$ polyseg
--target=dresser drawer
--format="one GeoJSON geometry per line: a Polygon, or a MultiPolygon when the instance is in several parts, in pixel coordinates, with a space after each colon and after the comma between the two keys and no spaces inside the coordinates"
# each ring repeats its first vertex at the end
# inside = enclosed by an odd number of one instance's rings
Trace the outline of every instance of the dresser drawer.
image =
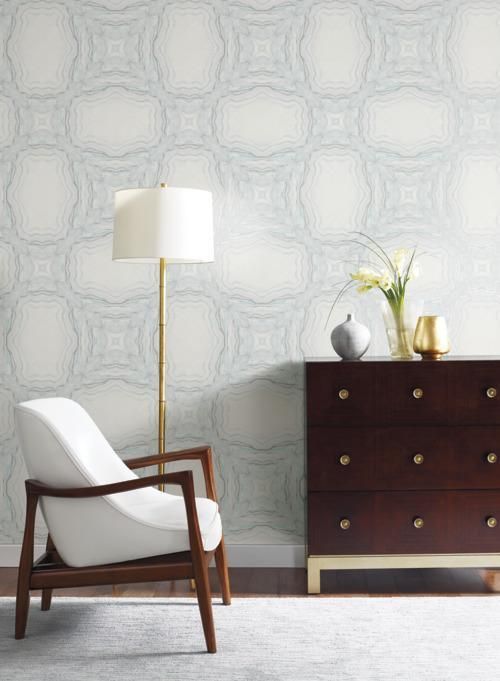
{"type": "Polygon", "coordinates": [[[453,407],[452,411],[454,422],[458,424],[500,424],[500,362],[484,362],[478,361],[476,362],[449,364],[451,380],[450,380],[453,399],[453,407]]]}
{"type": "Polygon", "coordinates": [[[462,478],[460,486],[464,489],[500,489],[500,426],[470,426],[451,429],[449,441],[454,453],[457,469],[462,471],[462,478]]]}
{"type": "MultiPolygon", "coordinates": [[[[464,478],[463,458],[453,447],[454,431],[448,428],[430,427],[396,427],[392,428],[310,428],[308,432],[308,489],[312,491],[349,490],[415,490],[422,489],[461,488],[464,478]]],[[[494,480],[500,481],[500,476],[494,476],[494,480]]],[[[486,460],[479,455],[477,460],[486,460]]]]}
{"type": "Polygon", "coordinates": [[[310,427],[307,434],[307,469],[308,489],[312,491],[347,490],[374,490],[375,467],[377,463],[376,448],[376,430],[368,428],[346,428],[310,427]]]}
{"type": "Polygon", "coordinates": [[[380,425],[419,424],[426,425],[441,424],[449,423],[449,365],[445,363],[417,361],[413,362],[396,362],[378,365],[376,374],[375,405],[376,423],[380,425]]]}
{"type": "Polygon", "coordinates": [[[458,440],[454,429],[446,427],[417,426],[377,428],[376,445],[377,458],[376,479],[377,489],[388,490],[412,490],[459,489],[463,486],[464,476],[464,460],[455,448],[455,444],[458,440]]]}
{"type": "Polygon", "coordinates": [[[427,425],[450,423],[449,384],[449,364],[436,362],[399,362],[365,363],[361,362],[319,362],[307,364],[306,382],[307,398],[307,421],[309,426],[320,425],[343,426],[350,425],[427,425]]]}
{"type": "Polygon", "coordinates": [[[356,425],[374,422],[374,397],[376,364],[358,362],[315,362],[307,364],[306,375],[307,397],[307,420],[309,425],[356,425]]]}
{"type": "Polygon", "coordinates": [[[441,427],[417,427],[413,426],[376,429],[376,449],[377,465],[375,469],[374,481],[378,489],[406,490],[451,489],[500,489],[500,427],[491,426],[441,427]]]}
{"type": "Polygon", "coordinates": [[[350,493],[314,492],[309,494],[308,517],[308,550],[310,555],[389,554],[500,552],[500,524],[490,527],[487,522],[490,517],[500,522],[500,491],[419,491],[415,492],[354,492],[350,493]]]}
{"type": "Polygon", "coordinates": [[[376,521],[375,514],[376,494],[367,492],[338,493],[330,492],[310,492],[308,496],[308,551],[309,555],[332,554],[369,554],[376,545],[376,521]],[[349,529],[342,529],[341,524],[342,520],[347,520],[350,524],[349,529]]]}
{"type": "Polygon", "coordinates": [[[346,491],[461,489],[500,489],[500,426],[436,427],[403,426],[375,428],[337,428],[311,427],[307,434],[308,486],[309,491],[346,491]]]}

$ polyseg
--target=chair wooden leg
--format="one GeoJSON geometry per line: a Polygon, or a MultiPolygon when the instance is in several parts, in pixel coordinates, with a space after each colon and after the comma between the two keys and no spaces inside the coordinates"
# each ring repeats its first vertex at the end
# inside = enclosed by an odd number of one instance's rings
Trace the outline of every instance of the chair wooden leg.
{"type": "Polygon", "coordinates": [[[192,565],[196,587],[196,592],[207,649],[209,653],[216,653],[216,640],[212,609],[211,596],[208,568],[209,559],[212,555],[207,556],[204,549],[198,521],[192,471],[184,471],[177,474],[183,493],[186,510],[192,565]]]}
{"type": "Polygon", "coordinates": [[[30,602],[29,581],[29,572],[27,576],[28,577],[19,575],[18,579],[16,601],[15,630],[15,639],[24,639],[26,629],[30,602]]]}
{"type": "Polygon", "coordinates": [[[42,611],[46,611],[50,610],[52,598],[52,594],[53,590],[51,589],[43,589],[42,591],[41,602],[41,609],[42,611]]]}
{"type": "Polygon", "coordinates": [[[26,629],[30,599],[30,582],[33,563],[34,533],[35,518],[38,499],[34,495],[27,493],[26,517],[24,534],[17,581],[15,632],[15,638],[20,639],[24,638],[26,629]]]}
{"type": "MultiPolygon", "coordinates": [[[[51,605],[53,589],[43,589],[41,599],[41,611],[47,611],[50,609],[51,605]]],[[[49,534],[47,540],[46,547],[46,551],[49,552],[55,550],[55,546],[49,534]]]]}
{"type": "Polygon", "coordinates": [[[211,593],[208,572],[208,567],[203,557],[202,564],[198,564],[194,559],[194,566],[197,597],[207,649],[208,653],[216,653],[216,640],[213,616],[212,610],[211,593]]]}
{"type": "Polygon", "coordinates": [[[224,538],[222,538],[215,552],[215,559],[222,595],[222,600],[225,605],[231,605],[231,595],[229,577],[226,552],[224,542],[224,538]]]}

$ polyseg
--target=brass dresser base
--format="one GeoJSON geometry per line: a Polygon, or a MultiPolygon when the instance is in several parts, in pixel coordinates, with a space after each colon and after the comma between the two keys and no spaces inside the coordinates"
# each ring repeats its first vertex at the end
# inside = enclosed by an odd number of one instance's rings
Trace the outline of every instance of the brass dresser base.
{"type": "Polygon", "coordinates": [[[380,555],[333,555],[309,556],[307,560],[307,578],[309,594],[321,594],[320,576],[322,570],[382,569],[441,568],[500,568],[500,553],[483,553],[481,554],[404,554],[398,555],[394,554],[380,555]]]}

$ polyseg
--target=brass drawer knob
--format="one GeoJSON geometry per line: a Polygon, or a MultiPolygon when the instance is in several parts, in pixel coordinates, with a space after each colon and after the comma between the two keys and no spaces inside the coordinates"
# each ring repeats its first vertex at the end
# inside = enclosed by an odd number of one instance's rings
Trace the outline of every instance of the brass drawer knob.
{"type": "Polygon", "coordinates": [[[349,390],[348,390],[344,388],[338,391],[340,392],[338,393],[339,397],[342,400],[344,400],[348,399],[349,395],[349,390]]]}
{"type": "Polygon", "coordinates": [[[491,452],[489,453],[488,453],[486,458],[488,463],[493,464],[497,463],[498,459],[497,453],[491,452]]]}
{"type": "Polygon", "coordinates": [[[419,529],[423,528],[424,524],[424,522],[423,518],[419,517],[415,517],[413,521],[413,524],[415,528],[419,529]]]}
{"type": "Polygon", "coordinates": [[[351,460],[350,456],[346,454],[344,454],[340,456],[339,461],[341,465],[346,466],[350,464],[351,460]]]}
{"type": "Polygon", "coordinates": [[[419,388],[415,388],[412,393],[414,398],[416,399],[420,399],[423,397],[424,393],[423,389],[419,388]]]}
{"type": "Polygon", "coordinates": [[[418,453],[413,456],[413,460],[415,464],[419,465],[423,463],[424,461],[424,456],[420,453],[418,453]]]}
{"type": "Polygon", "coordinates": [[[340,521],[340,528],[343,530],[347,530],[349,529],[351,524],[349,519],[347,518],[342,518],[340,521]]]}
{"type": "Polygon", "coordinates": [[[497,395],[497,389],[493,387],[490,387],[486,390],[486,394],[488,398],[492,399],[496,397],[497,395]]]}
{"type": "Polygon", "coordinates": [[[486,520],[486,523],[489,528],[494,528],[497,526],[498,522],[496,518],[492,516],[488,516],[486,520]]]}

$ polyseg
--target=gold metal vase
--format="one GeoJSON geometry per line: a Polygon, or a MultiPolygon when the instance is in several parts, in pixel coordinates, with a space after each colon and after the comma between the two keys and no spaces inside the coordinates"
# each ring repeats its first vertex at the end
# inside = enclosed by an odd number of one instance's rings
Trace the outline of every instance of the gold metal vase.
{"type": "Polygon", "coordinates": [[[413,347],[415,352],[421,355],[423,360],[440,360],[444,355],[450,351],[450,346],[447,326],[444,317],[438,316],[420,316],[417,322],[414,338],[413,347]]]}

